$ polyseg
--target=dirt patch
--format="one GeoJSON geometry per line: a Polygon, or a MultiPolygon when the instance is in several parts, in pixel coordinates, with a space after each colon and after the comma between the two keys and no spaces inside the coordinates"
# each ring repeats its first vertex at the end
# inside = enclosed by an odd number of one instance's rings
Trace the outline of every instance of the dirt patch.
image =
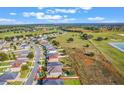
{"type": "Polygon", "coordinates": [[[120,75],[110,62],[105,59],[104,56],[97,51],[95,50],[96,51],[95,54],[97,54],[93,57],[89,57],[83,54],[85,53],[83,52],[87,51],[83,48],[84,49],[79,49],[75,48],[75,49],[66,48],[66,50],[70,57],[70,59],[77,73],[80,78],[81,83],[84,84],[124,84],[123,76],[122,78],[120,75]]]}

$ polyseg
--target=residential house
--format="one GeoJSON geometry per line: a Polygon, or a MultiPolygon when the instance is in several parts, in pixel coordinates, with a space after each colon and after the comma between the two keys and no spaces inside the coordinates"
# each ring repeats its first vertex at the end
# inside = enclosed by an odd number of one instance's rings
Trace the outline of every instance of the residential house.
{"type": "Polygon", "coordinates": [[[43,80],[42,84],[45,85],[64,85],[63,80],[61,79],[49,79],[47,80],[43,80]]]}
{"type": "Polygon", "coordinates": [[[30,51],[26,49],[22,50],[18,50],[14,52],[17,58],[18,57],[27,57],[27,55],[28,55],[30,51]]]}
{"type": "Polygon", "coordinates": [[[24,43],[23,45],[22,43],[20,47],[23,49],[29,49],[31,47],[29,45],[24,43]]]}
{"type": "Polygon", "coordinates": [[[59,61],[59,54],[57,53],[50,53],[46,55],[46,58],[48,62],[55,62],[59,61]]]}
{"type": "Polygon", "coordinates": [[[22,64],[28,62],[29,59],[27,58],[17,58],[15,62],[11,63],[12,67],[11,66],[11,71],[16,72],[16,71],[20,71],[21,67],[22,64]]]}
{"type": "Polygon", "coordinates": [[[2,47],[1,50],[3,52],[7,52],[11,49],[8,47],[2,47]]]}
{"type": "Polygon", "coordinates": [[[62,75],[62,63],[58,62],[48,62],[47,65],[47,74],[48,72],[47,77],[60,77],[58,76],[62,75]]]}
{"type": "Polygon", "coordinates": [[[16,78],[18,74],[17,72],[8,72],[4,73],[4,74],[0,76],[0,84],[5,84],[9,79],[9,81],[12,80],[16,79],[16,78]]]}

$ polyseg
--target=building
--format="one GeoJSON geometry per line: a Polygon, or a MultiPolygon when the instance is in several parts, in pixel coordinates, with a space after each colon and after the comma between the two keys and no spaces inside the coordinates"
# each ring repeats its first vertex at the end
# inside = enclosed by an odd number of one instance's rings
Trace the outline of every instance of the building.
{"type": "Polygon", "coordinates": [[[47,54],[46,57],[47,61],[50,62],[58,62],[59,60],[59,54],[57,53],[49,53],[51,54],[47,54]]]}
{"type": "Polygon", "coordinates": [[[47,74],[48,72],[47,77],[60,77],[58,76],[62,75],[62,63],[58,62],[48,62],[47,65],[47,74]]]}
{"type": "Polygon", "coordinates": [[[17,72],[8,72],[4,73],[4,74],[0,76],[0,84],[5,84],[9,79],[9,81],[12,80],[16,79],[16,78],[18,74],[17,72]]]}

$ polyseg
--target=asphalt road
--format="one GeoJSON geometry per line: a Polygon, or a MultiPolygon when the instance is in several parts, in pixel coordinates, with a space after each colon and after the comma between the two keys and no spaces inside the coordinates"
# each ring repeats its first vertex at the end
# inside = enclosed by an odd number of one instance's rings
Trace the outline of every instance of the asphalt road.
{"type": "Polygon", "coordinates": [[[31,72],[29,77],[25,83],[25,85],[32,85],[32,84],[34,80],[34,76],[37,72],[38,64],[39,66],[38,62],[40,59],[40,48],[38,46],[34,46],[35,52],[35,58],[34,67],[31,72]]]}

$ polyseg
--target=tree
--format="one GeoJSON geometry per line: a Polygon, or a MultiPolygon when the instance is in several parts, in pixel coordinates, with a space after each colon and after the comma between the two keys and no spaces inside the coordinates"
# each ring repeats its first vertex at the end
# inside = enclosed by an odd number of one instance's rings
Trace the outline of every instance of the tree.
{"type": "Polygon", "coordinates": [[[53,45],[58,46],[59,44],[60,43],[55,40],[53,40],[52,43],[53,45]]]}
{"type": "Polygon", "coordinates": [[[13,46],[14,50],[16,50],[17,49],[16,45],[13,46]]]}
{"type": "Polygon", "coordinates": [[[9,57],[6,53],[2,53],[1,51],[0,56],[0,61],[4,61],[9,60],[9,57]]]}
{"type": "Polygon", "coordinates": [[[82,38],[86,40],[94,38],[93,37],[93,35],[92,35],[85,34],[81,35],[81,39],[82,38]]]}
{"type": "Polygon", "coordinates": [[[105,40],[101,37],[97,37],[96,40],[96,41],[100,41],[105,40]]]}
{"type": "Polygon", "coordinates": [[[106,38],[105,36],[104,40],[108,40],[107,36],[106,38]]]}
{"type": "Polygon", "coordinates": [[[89,53],[85,53],[85,55],[92,57],[95,55],[94,52],[87,52],[89,53]]]}
{"type": "Polygon", "coordinates": [[[32,59],[34,57],[34,53],[32,52],[28,52],[30,53],[26,56],[30,59],[32,59]]]}
{"type": "Polygon", "coordinates": [[[21,67],[21,71],[24,71],[29,69],[29,68],[28,64],[23,64],[21,67]]]}
{"type": "Polygon", "coordinates": [[[66,41],[71,42],[75,40],[72,38],[70,38],[66,41]]]}

